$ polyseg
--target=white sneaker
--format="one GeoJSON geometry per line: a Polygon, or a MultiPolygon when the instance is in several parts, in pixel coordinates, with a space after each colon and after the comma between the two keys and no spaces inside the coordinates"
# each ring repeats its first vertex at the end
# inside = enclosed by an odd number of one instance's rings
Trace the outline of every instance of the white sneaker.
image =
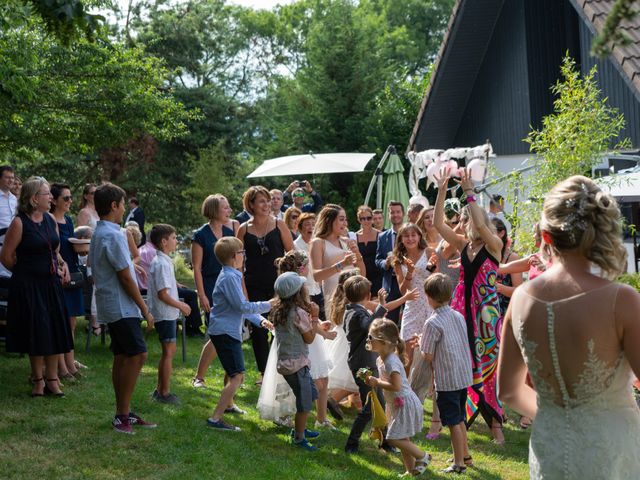
{"type": "Polygon", "coordinates": [[[315,428],[326,428],[330,430],[337,430],[337,428],[332,422],[327,419],[322,422],[320,422],[316,421],[314,425],[315,428]]]}
{"type": "Polygon", "coordinates": [[[203,379],[195,378],[192,381],[192,386],[195,388],[202,389],[206,388],[206,385],[204,380],[203,379]]]}

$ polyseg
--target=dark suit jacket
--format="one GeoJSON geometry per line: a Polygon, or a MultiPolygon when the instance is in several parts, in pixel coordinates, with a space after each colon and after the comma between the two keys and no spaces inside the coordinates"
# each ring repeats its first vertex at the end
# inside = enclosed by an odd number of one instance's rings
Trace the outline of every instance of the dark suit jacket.
{"type": "MultiPolygon", "coordinates": [[[[304,212],[317,213],[321,208],[323,204],[323,200],[317,192],[313,191],[310,195],[313,202],[306,203],[302,206],[301,211],[304,212]]],[[[293,204],[290,192],[285,191],[283,194],[283,202],[290,202],[290,204],[285,204],[280,208],[283,212],[290,208],[293,204]]]]}
{"type": "Polygon", "coordinates": [[[243,211],[236,215],[235,219],[241,224],[246,222],[247,221],[251,218],[251,215],[245,210],[243,210],[243,211]]]}
{"type": "MultiPolygon", "coordinates": [[[[385,264],[389,253],[393,250],[393,236],[395,233],[391,227],[378,235],[375,265],[383,272],[382,287],[387,291],[389,300],[398,299],[401,295],[396,277],[392,267],[385,268],[385,264]]],[[[399,317],[399,308],[388,313],[387,317],[397,322],[399,317]]]]}
{"type": "Polygon", "coordinates": [[[133,213],[132,220],[138,223],[140,230],[142,234],[141,243],[140,245],[144,245],[146,242],[146,236],[144,228],[145,226],[145,216],[143,211],[141,207],[137,207],[133,213]]]}

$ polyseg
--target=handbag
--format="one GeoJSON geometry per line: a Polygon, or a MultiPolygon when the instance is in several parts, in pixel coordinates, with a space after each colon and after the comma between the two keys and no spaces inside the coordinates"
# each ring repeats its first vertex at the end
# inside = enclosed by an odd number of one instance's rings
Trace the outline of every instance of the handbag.
{"type": "Polygon", "coordinates": [[[84,287],[85,280],[84,276],[82,272],[78,271],[79,272],[70,272],[70,282],[66,284],[63,284],[63,288],[70,289],[75,289],[84,287]]]}

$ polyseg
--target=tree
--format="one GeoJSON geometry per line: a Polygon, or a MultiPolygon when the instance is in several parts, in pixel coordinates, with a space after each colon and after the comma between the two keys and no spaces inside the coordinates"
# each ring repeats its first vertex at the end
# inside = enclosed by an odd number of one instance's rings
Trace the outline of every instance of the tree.
{"type": "Polygon", "coordinates": [[[632,41],[621,27],[622,21],[632,22],[639,13],[634,7],[635,0],[616,0],[611,9],[605,21],[603,29],[595,38],[592,45],[592,54],[602,57],[608,56],[616,45],[628,45],[632,41]]]}
{"type": "Polygon", "coordinates": [[[554,185],[570,176],[579,174],[590,176],[593,167],[599,163],[603,154],[613,148],[624,148],[628,141],[613,144],[624,127],[625,121],[623,115],[618,113],[617,109],[607,106],[607,98],[602,98],[595,79],[597,71],[595,66],[583,79],[574,60],[568,56],[563,60],[561,68],[561,79],[550,89],[556,96],[553,113],[543,118],[541,130],[531,130],[525,141],[530,144],[530,151],[536,155],[534,162],[536,169],[534,175],[529,175],[526,187],[522,178],[516,177],[509,190],[518,191],[522,194],[520,201],[510,200],[516,209],[513,219],[516,232],[516,243],[521,251],[531,251],[533,247],[532,225],[539,220],[545,195],[554,185]],[[528,197],[528,201],[521,200],[528,197]]]}

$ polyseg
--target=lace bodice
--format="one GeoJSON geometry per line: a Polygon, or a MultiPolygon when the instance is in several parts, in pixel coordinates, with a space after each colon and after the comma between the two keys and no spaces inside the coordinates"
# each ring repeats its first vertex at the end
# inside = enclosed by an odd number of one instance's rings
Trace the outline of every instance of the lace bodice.
{"type": "Polygon", "coordinates": [[[640,446],[640,416],[631,391],[631,369],[620,347],[615,328],[615,307],[618,284],[608,285],[559,300],[549,301],[540,300],[523,289],[513,308],[513,331],[521,350],[537,393],[538,412],[531,437],[530,459],[531,478],[552,478],[575,479],[596,478],[640,478],[640,466],[635,453],[640,446]]]}

